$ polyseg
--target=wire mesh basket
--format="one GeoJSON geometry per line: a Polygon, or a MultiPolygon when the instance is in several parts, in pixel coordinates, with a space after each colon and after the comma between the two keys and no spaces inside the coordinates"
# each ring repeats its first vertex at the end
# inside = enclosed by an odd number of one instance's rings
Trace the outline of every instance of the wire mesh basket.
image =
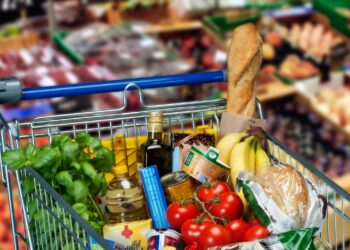
{"type": "MultiPolygon", "coordinates": [[[[138,87],[133,83],[124,90],[124,105],[120,109],[92,112],[38,117],[29,122],[21,122],[15,121],[10,127],[4,120],[1,132],[1,143],[2,151],[21,148],[27,143],[38,145],[40,140],[45,139],[50,143],[53,136],[61,134],[68,134],[74,137],[80,132],[86,132],[100,139],[109,138],[113,145],[116,135],[121,135],[125,142],[127,138],[134,138],[137,148],[140,144],[138,138],[147,133],[147,116],[150,111],[159,111],[163,113],[164,129],[169,132],[175,131],[180,132],[188,128],[194,129],[199,125],[206,125],[218,131],[221,114],[225,109],[226,101],[222,99],[218,100],[189,102],[173,104],[146,106],[143,102],[139,87],[141,108],[138,112],[122,112],[126,106],[126,91],[130,86],[138,87]]],[[[78,214],[35,170],[28,168],[18,171],[13,171],[1,162],[1,168],[2,180],[7,189],[11,217],[12,233],[18,237],[14,237],[15,249],[18,249],[18,241],[23,239],[29,249],[113,249],[102,236],[98,233],[84,220],[78,214]],[[25,227],[24,236],[17,231],[13,205],[12,188],[9,175],[14,175],[18,185],[23,217],[23,223],[25,227]],[[26,176],[32,176],[34,180],[34,191],[27,194],[23,181],[26,176]]],[[[329,179],[299,155],[292,151],[273,137],[268,134],[267,141],[270,159],[276,162],[289,164],[315,180],[325,195],[328,204],[326,214],[326,219],[320,237],[328,242],[336,249],[346,249],[350,247],[350,195],[329,179]]],[[[127,163],[128,159],[127,148],[125,145],[124,152],[127,163]]]]}

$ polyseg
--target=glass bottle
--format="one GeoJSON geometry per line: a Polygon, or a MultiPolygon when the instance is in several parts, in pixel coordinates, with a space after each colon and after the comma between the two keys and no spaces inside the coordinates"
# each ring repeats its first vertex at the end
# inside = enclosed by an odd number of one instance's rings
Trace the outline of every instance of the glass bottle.
{"type": "Polygon", "coordinates": [[[134,177],[130,177],[126,175],[120,175],[114,178],[109,184],[107,190],[106,199],[108,211],[107,218],[108,223],[117,223],[135,221],[140,220],[147,219],[147,213],[145,201],[142,189],[139,184],[138,180],[134,177]]]}
{"type": "Polygon", "coordinates": [[[172,172],[172,150],[171,143],[167,143],[167,144],[163,142],[163,132],[162,134],[163,126],[163,114],[160,112],[150,112],[148,119],[148,138],[146,142],[141,145],[140,151],[140,155],[141,159],[139,160],[143,167],[151,166],[156,164],[158,171],[160,177],[172,172]]]}

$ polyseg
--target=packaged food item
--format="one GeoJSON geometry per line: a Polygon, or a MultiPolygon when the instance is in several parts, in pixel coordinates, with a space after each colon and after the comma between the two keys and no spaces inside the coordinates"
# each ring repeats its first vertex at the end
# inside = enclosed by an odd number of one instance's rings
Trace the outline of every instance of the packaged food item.
{"type": "Polygon", "coordinates": [[[161,178],[161,181],[166,199],[168,204],[175,202],[179,202],[186,199],[191,198],[193,194],[195,191],[195,186],[192,179],[189,175],[182,171],[178,171],[178,172],[171,173],[166,175],[161,178]]]}
{"type": "Polygon", "coordinates": [[[304,228],[306,229],[293,230],[286,232],[278,234],[262,239],[256,240],[251,242],[247,242],[237,243],[229,245],[224,246],[220,246],[209,248],[209,250],[263,250],[267,249],[278,250],[306,249],[329,250],[333,248],[326,242],[318,237],[313,237],[316,229],[312,228],[304,228]]]}
{"type": "Polygon", "coordinates": [[[104,226],[103,231],[103,235],[105,239],[109,242],[113,242],[114,249],[120,249],[143,250],[147,250],[147,240],[146,235],[152,227],[152,219],[144,220],[139,221],[129,222],[113,224],[108,224],[104,226]]]}
{"type": "Polygon", "coordinates": [[[263,225],[266,226],[271,233],[276,234],[296,229],[307,228],[314,228],[318,229],[322,228],[327,206],[326,200],[317,187],[310,179],[305,177],[297,170],[290,166],[282,165],[270,166],[263,169],[254,178],[248,172],[242,172],[238,175],[237,180],[238,188],[242,188],[245,197],[256,216],[263,225]]]}
{"type": "Polygon", "coordinates": [[[185,161],[182,167],[182,170],[200,182],[212,182],[216,180],[220,177],[227,175],[230,168],[223,162],[218,159],[219,155],[219,151],[213,147],[211,147],[205,152],[201,151],[198,147],[192,145],[191,150],[187,156],[185,161]]]}
{"type": "Polygon", "coordinates": [[[106,204],[108,212],[107,218],[109,223],[114,223],[127,222],[147,219],[147,213],[143,193],[138,181],[135,177],[120,176],[113,179],[109,184],[107,189],[106,200],[106,204]]]}
{"type": "Polygon", "coordinates": [[[148,208],[152,218],[154,228],[170,228],[170,227],[167,221],[166,216],[167,205],[164,193],[161,184],[158,172],[157,166],[154,165],[139,169],[148,206],[148,208]]]}
{"type": "MultiPolygon", "coordinates": [[[[215,145],[215,135],[213,134],[205,134],[203,133],[199,134],[195,133],[193,134],[174,134],[173,144],[174,150],[175,152],[176,148],[179,148],[179,155],[173,157],[176,157],[180,159],[179,162],[179,167],[180,168],[175,171],[180,170],[180,169],[184,163],[187,156],[190,151],[192,146],[196,146],[197,147],[201,150],[205,151],[209,149],[209,147],[214,147],[215,145]]],[[[197,131],[205,131],[205,129],[204,128],[196,127],[197,131]]]]}
{"type": "Polygon", "coordinates": [[[177,232],[171,229],[154,229],[150,231],[146,234],[146,235],[148,243],[148,250],[154,250],[173,249],[181,249],[181,235],[177,232]]]}

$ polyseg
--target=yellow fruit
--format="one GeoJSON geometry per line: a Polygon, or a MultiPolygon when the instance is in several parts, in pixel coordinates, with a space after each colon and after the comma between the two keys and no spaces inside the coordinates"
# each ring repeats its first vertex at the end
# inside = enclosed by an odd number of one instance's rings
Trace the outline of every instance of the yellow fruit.
{"type": "Polygon", "coordinates": [[[230,161],[230,155],[232,150],[235,145],[239,143],[242,138],[242,137],[246,135],[244,131],[243,133],[233,133],[226,135],[220,140],[216,146],[216,150],[217,148],[219,151],[219,160],[229,165],[230,161]]]}
{"type": "Polygon", "coordinates": [[[269,157],[268,156],[264,149],[262,148],[261,143],[262,142],[258,142],[256,146],[255,166],[255,170],[256,174],[259,174],[263,168],[267,167],[270,163],[269,157]]]}

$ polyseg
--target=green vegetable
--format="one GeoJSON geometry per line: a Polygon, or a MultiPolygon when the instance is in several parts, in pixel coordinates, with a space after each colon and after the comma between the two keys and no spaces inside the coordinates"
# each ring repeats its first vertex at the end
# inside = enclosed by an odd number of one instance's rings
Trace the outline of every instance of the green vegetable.
{"type": "MultiPolygon", "coordinates": [[[[32,167],[57,191],[66,202],[72,205],[73,209],[96,230],[101,233],[105,223],[101,212],[95,200],[96,195],[105,195],[107,188],[104,172],[110,172],[114,163],[114,154],[102,145],[101,141],[93,137],[86,133],[79,133],[74,140],[69,135],[58,135],[53,137],[50,145],[40,148],[28,143],[23,150],[6,151],[3,155],[2,160],[9,168],[16,170],[20,170],[26,167],[32,167]]],[[[28,176],[23,179],[22,186],[24,197],[27,201],[29,214],[32,219],[30,223],[31,230],[46,232],[36,236],[35,242],[37,248],[45,248],[44,243],[47,238],[54,237],[55,230],[47,230],[51,224],[50,228],[59,227],[57,220],[53,218],[51,214],[45,211],[40,203],[29,194],[34,191],[35,185],[33,177],[28,176]]],[[[69,225],[70,221],[68,214],[57,208],[53,202],[51,209],[65,222],[69,225]]],[[[59,241],[54,241],[55,245],[60,249],[70,249],[73,245],[64,245],[59,241]]],[[[40,199],[46,199],[39,194],[35,194],[40,196],[40,199]]]]}

